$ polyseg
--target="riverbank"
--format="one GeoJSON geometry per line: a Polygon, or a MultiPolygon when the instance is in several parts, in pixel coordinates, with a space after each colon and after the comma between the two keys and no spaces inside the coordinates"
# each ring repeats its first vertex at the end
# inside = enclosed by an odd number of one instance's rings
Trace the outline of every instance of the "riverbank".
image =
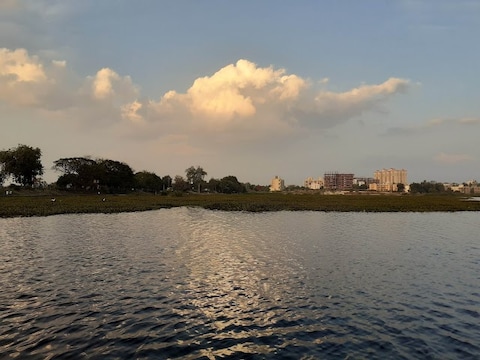
{"type": "Polygon", "coordinates": [[[0,196],[0,217],[43,216],[74,213],[111,213],[143,211],[184,206],[191,207],[200,207],[213,210],[258,212],[267,211],[329,211],[348,212],[352,211],[361,212],[427,212],[450,211],[480,211],[480,201],[466,201],[466,197],[438,195],[406,195],[402,196],[386,195],[329,195],[307,194],[254,193],[256,194],[236,194],[232,195],[220,194],[185,194],[181,196],[168,195],[164,196],[147,194],[111,195],[57,195],[53,197],[49,195],[24,195],[0,196]]]}

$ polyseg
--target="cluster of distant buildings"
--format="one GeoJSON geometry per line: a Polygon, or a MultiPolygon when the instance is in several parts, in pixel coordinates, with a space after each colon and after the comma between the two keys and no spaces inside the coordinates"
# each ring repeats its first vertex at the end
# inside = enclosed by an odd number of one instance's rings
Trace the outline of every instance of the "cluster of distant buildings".
{"type": "Polygon", "coordinates": [[[466,182],[461,184],[444,184],[445,187],[450,189],[455,192],[459,192],[465,194],[476,194],[474,195],[480,194],[480,184],[475,180],[470,180],[466,182]]]}
{"type": "MultiPolygon", "coordinates": [[[[311,177],[306,178],[303,185],[304,189],[319,190],[323,190],[327,192],[335,192],[350,191],[356,189],[361,189],[380,192],[408,192],[410,188],[407,178],[407,170],[390,168],[390,169],[375,170],[373,177],[356,177],[351,173],[328,172],[324,174],[324,177],[315,178],[311,177]]],[[[473,180],[460,184],[443,183],[444,189],[465,194],[480,194],[480,184],[473,180]]],[[[285,182],[278,175],[271,180],[270,191],[281,191],[285,189],[285,182]]]]}
{"type": "MultiPolygon", "coordinates": [[[[360,188],[382,192],[387,192],[408,191],[407,174],[407,170],[390,168],[375,171],[373,177],[355,177],[353,173],[328,172],[324,174],[324,178],[320,177],[316,179],[309,177],[304,181],[304,187],[313,190],[318,190],[322,189],[326,191],[349,191],[355,188],[360,188]]],[[[276,175],[271,181],[270,191],[281,191],[285,189],[284,180],[276,175]]]]}

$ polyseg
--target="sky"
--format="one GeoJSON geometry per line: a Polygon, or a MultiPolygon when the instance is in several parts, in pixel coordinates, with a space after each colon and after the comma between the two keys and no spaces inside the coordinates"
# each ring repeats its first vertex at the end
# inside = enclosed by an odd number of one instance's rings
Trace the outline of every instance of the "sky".
{"type": "Polygon", "coordinates": [[[480,93],[478,86],[480,79],[480,0],[348,0],[330,1],[178,0],[172,1],[150,0],[0,0],[0,151],[23,144],[41,149],[46,182],[54,182],[61,174],[52,170],[53,161],[67,157],[88,156],[125,162],[135,171],[149,171],[161,176],[185,175],[185,168],[200,166],[208,173],[206,179],[235,175],[242,182],[267,185],[276,174],[290,185],[302,185],[306,177],[322,177],[325,172],[353,173],[358,177],[373,177],[374,171],[386,168],[407,169],[409,182],[429,181],[462,182],[480,178],[480,93]]]}

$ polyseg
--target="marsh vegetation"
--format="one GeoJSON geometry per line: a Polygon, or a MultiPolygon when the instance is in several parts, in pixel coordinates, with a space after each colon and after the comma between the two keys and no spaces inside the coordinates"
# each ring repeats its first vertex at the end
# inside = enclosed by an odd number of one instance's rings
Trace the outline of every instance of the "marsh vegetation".
{"type": "Polygon", "coordinates": [[[57,214],[80,213],[110,213],[142,211],[184,206],[189,207],[200,207],[213,210],[259,212],[268,211],[330,211],[347,212],[351,211],[362,212],[423,212],[446,211],[480,211],[480,201],[466,201],[466,197],[439,195],[337,195],[265,193],[231,194],[177,194],[171,193],[165,196],[148,194],[109,195],[97,195],[51,194],[47,195],[40,193],[23,194],[21,193],[10,196],[0,196],[0,217],[33,216],[44,216],[57,214]]]}

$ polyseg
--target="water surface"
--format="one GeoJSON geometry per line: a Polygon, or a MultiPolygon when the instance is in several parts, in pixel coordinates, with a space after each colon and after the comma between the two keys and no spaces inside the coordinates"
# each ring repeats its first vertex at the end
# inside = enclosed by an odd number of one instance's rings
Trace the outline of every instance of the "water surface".
{"type": "Polygon", "coordinates": [[[209,211],[195,208],[175,208],[141,213],[70,215],[30,218],[0,219],[0,357],[25,359],[34,358],[93,358],[104,359],[183,358],[187,359],[244,358],[272,359],[363,358],[447,359],[480,358],[480,213],[344,213],[294,212],[253,213],[209,211]]]}

